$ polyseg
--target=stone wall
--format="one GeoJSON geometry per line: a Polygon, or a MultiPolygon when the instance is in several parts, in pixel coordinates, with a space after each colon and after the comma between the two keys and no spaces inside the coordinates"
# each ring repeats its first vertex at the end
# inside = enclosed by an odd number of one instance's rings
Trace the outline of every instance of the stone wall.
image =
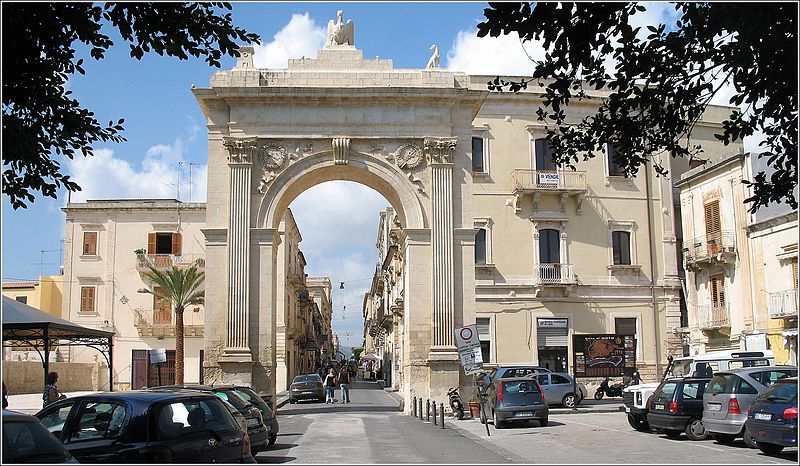
{"type": "MultiPolygon", "coordinates": [[[[82,363],[50,362],[50,370],[59,373],[58,386],[59,390],[63,392],[108,390],[108,367],[97,363],[82,363]]],[[[42,393],[44,386],[44,374],[41,362],[25,361],[3,361],[2,368],[2,379],[5,383],[11,395],[34,393],[42,393]]]]}

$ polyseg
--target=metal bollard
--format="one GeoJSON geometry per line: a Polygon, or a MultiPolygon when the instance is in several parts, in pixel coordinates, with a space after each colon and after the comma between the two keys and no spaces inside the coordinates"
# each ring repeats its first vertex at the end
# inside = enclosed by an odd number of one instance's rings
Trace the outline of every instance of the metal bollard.
{"type": "Polygon", "coordinates": [[[412,409],[413,417],[416,417],[417,415],[417,398],[415,395],[413,398],[413,407],[412,409]]]}
{"type": "Polygon", "coordinates": [[[432,403],[433,419],[433,421],[434,425],[438,425],[437,416],[437,408],[434,400],[432,403]]]}
{"type": "Polygon", "coordinates": [[[418,411],[420,420],[423,420],[424,418],[424,414],[422,408],[422,403],[423,401],[421,397],[419,400],[419,406],[418,411]]]}
{"type": "Polygon", "coordinates": [[[446,428],[445,427],[445,414],[444,407],[443,403],[440,403],[440,424],[442,429],[446,428]]]}
{"type": "Polygon", "coordinates": [[[426,421],[429,422],[430,422],[430,406],[431,402],[430,400],[426,400],[426,421]]]}

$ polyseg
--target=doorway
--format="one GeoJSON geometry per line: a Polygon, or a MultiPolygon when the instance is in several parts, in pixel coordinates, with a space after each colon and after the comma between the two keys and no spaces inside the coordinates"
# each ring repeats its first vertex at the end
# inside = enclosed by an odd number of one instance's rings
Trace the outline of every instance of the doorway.
{"type": "Polygon", "coordinates": [[[567,347],[540,347],[538,352],[539,356],[539,366],[547,368],[554,372],[568,372],[568,362],[567,347]]]}

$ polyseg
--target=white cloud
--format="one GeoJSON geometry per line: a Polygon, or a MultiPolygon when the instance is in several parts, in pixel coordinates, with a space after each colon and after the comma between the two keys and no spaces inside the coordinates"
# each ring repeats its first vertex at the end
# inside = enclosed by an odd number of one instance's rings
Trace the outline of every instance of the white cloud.
{"type": "Polygon", "coordinates": [[[254,58],[254,65],[259,68],[287,68],[289,59],[305,57],[316,57],[317,52],[323,47],[327,32],[311,18],[307,12],[303,14],[293,14],[288,24],[273,36],[273,41],[260,45],[255,45],[254,58]]]}
{"type": "Polygon", "coordinates": [[[516,33],[495,37],[488,37],[478,38],[476,30],[462,31],[458,32],[451,48],[446,55],[446,69],[453,71],[460,71],[468,74],[503,75],[530,75],[534,68],[534,64],[525,52],[526,50],[532,58],[538,60],[544,58],[544,50],[540,43],[527,42],[524,49],[516,33]]]}
{"type": "MultiPolygon", "coordinates": [[[[180,199],[189,202],[189,174],[190,168],[187,161],[179,167],[178,162],[184,159],[186,141],[179,136],[172,144],[157,144],[150,147],[141,163],[141,167],[136,167],[128,161],[117,157],[112,149],[104,148],[94,150],[94,156],[88,158],[77,154],[74,159],[67,162],[67,169],[73,180],[83,189],[71,195],[71,202],[84,202],[90,199],[141,198],[175,198],[177,194],[178,173],[180,169],[180,199]]],[[[204,202],[206,198],[207,164],[192,164],[191,169],[191,201],[204,202]]],[[[198,132],[195,125],[188,127],[189,134],[188,141],[194,140],[198,132]]]]}

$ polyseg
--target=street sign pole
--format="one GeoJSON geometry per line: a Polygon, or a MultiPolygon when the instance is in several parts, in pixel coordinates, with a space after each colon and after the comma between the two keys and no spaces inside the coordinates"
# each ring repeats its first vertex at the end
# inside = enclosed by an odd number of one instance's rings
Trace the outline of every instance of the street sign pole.
{"type": "Polygon", "coordinates": [[[476,388],[478,392],[479,403],[479,407],[480,419],[484,421],[485,429],[486,429],[487,437],[491,435],[488,426],[488,418],[484,410],[484,391],[481,386],[478,382],[478,373],[473,377],[475,377],[475,382],[476,388]]]}

